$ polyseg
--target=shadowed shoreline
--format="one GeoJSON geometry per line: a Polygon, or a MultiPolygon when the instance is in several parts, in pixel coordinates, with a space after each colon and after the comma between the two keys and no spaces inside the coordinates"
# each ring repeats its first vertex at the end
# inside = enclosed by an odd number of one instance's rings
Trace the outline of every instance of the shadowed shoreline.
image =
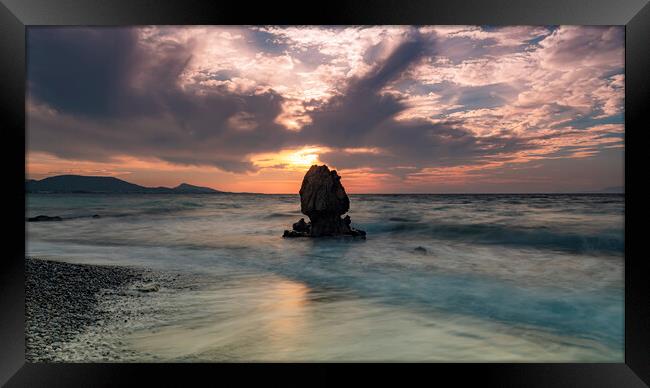
{"type": "MultiPolygon", "coordinates": [[[[53,362],[62,361],[61,347],[90,326],[101,325],[104,320],[110,319],[109,314],[97,307],[103,292],[114,292],[143,279],[144,270],[132,268],[112,266],[75,264],[25,257],[26,282],[25,287],[26,317],[26,361],[31,362],[53,362]]],[[[97,349],[98,353],[102,353],[102,349],[97,349]]]]}

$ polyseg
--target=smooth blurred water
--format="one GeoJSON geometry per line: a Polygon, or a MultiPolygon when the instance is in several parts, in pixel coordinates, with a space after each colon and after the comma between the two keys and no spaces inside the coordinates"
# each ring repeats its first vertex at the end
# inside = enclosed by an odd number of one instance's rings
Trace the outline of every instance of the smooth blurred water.
{"type": "Polygon", "coordinates": [[[279,236],[301,217],[298,195],[83,195],[29,194],[27,216],[45,215],[66,217],[63,222],[28,223],[27,255],[75,262],[142,266],[187,274],[198,286],[184,291],[162,290],[130,309],[155,307],[163,318],[127,328],[115,328],[114,334],[153,360],[318,360],[559,361],[623,361],[624,259],[624,195],[352,195],[350,216],[355,227],[368,231],[368,240],[336,239],[284,239],[279,236]]]}

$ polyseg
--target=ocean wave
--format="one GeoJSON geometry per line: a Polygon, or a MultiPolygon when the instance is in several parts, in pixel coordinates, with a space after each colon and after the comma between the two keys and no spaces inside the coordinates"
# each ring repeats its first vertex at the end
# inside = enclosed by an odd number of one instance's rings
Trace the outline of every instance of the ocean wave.
{"type": "MultiPolygon", "coordinates": [[[[98,219],[105,218],[122,218],[127,217],[150,216],[170,214],[181,212],[183,211],[196,209],[196,207],[182,206],[176,206],[174,207],[168,207],[148,208],[131,211],[108,210],[110,211],[102,210],[98,210],[94,212],[82,213],[74,213],[70,214],[69,212],[56,213],[50,212],[55,216],[61,217],[63,221],[92,218],[98,219]]],[[[34,211],[32,213],[37,214],[35,213],[42,214],[41,213],[34,211]]]]}
{"type": "Polygon", "coordinates": [[[290,212],[280,212],[270,213],[264,216],[265,219],[285,218],[292,217],[296,218],[294,217],[300,216],[301,218],[305,218],[305,216],[299,214],[301,213],[297,211],[292,213],[290,212]]]}
{"type": "Polygon", "coordinates": [[[523,227],[493,224],[436,224],[420,222],[390,222],[363,225],[369,234],[406,234],[418,236],[424,236],[437,239],[473,243],[488,244],[509,245],[539,249],[550,249],[578,253],[590,252],[623,253],[624,249],[624,231],[603,231],[591,234],[581,234],[550,229],[546,227],[523,227]]]}
{"type": "Polygon", "coordinates": [[[403,222],[407,223],[412,222],[417,222],[417,220],[404,217],[391,217],[387,220],[395,222],[403,222]]]}
{"type": "Polygon", "coordinates": [[[109,213],[103,216],[105,217],[133,217],[138,216],[159,215],[170,214],[180,212],[189,209],[181,206],[179,207],[165,207],[145,209],[129,212],[121,212],[109,213]]]}
{"type": "MultiPolygon", "coordinates": [[[[208,208],[211,210],[225,210],[242,208],[241,204],[231,203],[220,203],[207,205],[199,203],[187,202],[180,202],[182,203],[157,207],[147,207],[132,211],[119,211],[100,212],[94,213],[103,218],[114,218],[131,217],[146,216],[165,215],[179,213],[187,211],[196,211],[208,208]]],[[[89,215],[82,215],[76,218],[89,217],[89,215]]]]}

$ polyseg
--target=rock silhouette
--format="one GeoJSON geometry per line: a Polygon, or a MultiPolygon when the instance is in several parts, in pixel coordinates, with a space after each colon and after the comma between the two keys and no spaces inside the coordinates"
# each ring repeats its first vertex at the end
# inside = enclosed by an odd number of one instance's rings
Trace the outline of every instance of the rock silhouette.
{"type": "Polygon", "coordinates": [[[39,222],[58,221],[62,221],[62,217],[56,216],[38,215],[40,216],[32,217],[28,218],[28,222],[39,222]]]}
{"type": "Polygon", "coordinates": [[[321,166],[313,165],[308,171],[303,179],[300,191],[301,205],[301,212],[309,217],[310,223],[305,222],[304,218],[293,224],[293,230],[285,230],[283,237],[311,237],[334,236],[352,236],[365,238],[366,232],[351,228],[351,220],[349,216],[342,218],[340,217],[349,211],[350,202],[344,188],[340,182],[340,177],[335,170],[331,170],[325,165],[321,166]]]}

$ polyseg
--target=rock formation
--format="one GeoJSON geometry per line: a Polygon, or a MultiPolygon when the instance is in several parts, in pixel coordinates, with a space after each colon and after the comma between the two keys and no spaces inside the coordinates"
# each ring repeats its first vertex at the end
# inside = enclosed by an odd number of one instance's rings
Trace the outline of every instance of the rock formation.
{"type": "Polygon", "coordinates": [[[350,201],[340,181],[340,177],[335,170],[330,171],[326,165],[321,166],[313,165],[308,171],[303,179],[300,191],[301,205],[301,212],[309,217],[310,222],[305,222],[304,217],[295,223],[292,230],[285,230],[283,237],[310,237],[333,236],[352,236],[365,238],[366,232],[350,227],[351,221],[350,216],[340,217],[349,211],[350,201]]]}
{"type": "Polygon", "coordinates": [[[62,217],[56,216],[38,215],[40,216],[32,217],[28,218],[27,222],[38,222],[57,221],[62,221],[62,217]]]}

